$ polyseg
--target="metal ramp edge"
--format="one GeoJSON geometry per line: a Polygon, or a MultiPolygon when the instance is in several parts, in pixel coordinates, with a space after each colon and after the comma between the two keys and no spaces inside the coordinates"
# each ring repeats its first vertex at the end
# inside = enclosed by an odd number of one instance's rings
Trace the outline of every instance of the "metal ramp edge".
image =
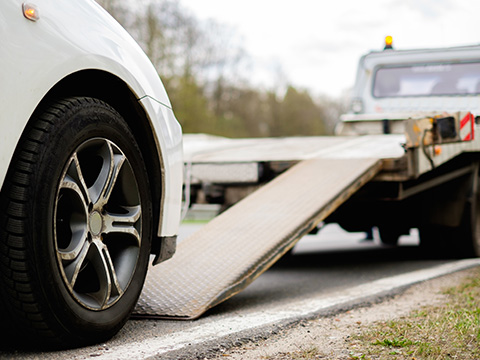
{"type": "Polygon", "coordinates": [[[304,235],[325,218],[380,171],[382,163],[380,159],[311,159],[300,162],[211,221],[178,245],[177,252],[172,259],[149,269],[145,285],[132,317],[147,317],[193,319],[199,317],[210,308],[238,293],[272,265],[284,254],[304,235]]]}

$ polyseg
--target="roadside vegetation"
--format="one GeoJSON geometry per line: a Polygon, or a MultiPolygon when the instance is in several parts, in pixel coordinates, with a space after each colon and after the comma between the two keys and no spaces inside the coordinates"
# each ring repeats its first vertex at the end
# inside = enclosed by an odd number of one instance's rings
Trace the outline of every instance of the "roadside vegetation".
{"type": "Polygon", "coordinates": [[[456,287],[447,290],[448,302],[440,306],[426,307],[413,313],[409,317],[402,319],[379,324],[364,334],[358,337],[358,344],[363,349],[352,355],[352,359],[366,359],[370,358],[395,359],[405,358],[412,359],[480,359],[480,271],[477,271],[477,276],[471,278],[456,287]]]}
{"type": "Polygon", "coordinates": [[[163,80],[177,118],[182,125],[184,133],[204,133],[232,137],[261,137],[330,134],[344,109],[339,100],[328,98],[319,94],[313,96],[307,89],[300,89],[290,82],[281,69],[281,64],[262,69],[272,81],[269,87],[261,86],[255,77],[255,65],[242,46],[242,39],[233,28],[211,21],[200,20],[193,14],[183,7],[180,0],[146,0],[132,2],[127,0],[96,0],[126,28],[142,47],[151,60],[163,80]]]}
{"type": "MultiPolygon", "coordinates": [[[[376,323],[367,330],[357,335],[349,336],[345,345],[349,349],[349,356],[340,359],[359,360],[372,360],[376,359],[395,360],[443,360],[454,359],[469,360],[480,359],[480,270],[476,270],[475,276],[470,277],[455,287],[444,290],[448,300],[440,305],[424,307],[411,313],[407,316],[394,320],[376,323]]],[[[303,350],[278,356],[268,357],[264,359],[333,359],[312,345],[308,350],[303,350]]]]}

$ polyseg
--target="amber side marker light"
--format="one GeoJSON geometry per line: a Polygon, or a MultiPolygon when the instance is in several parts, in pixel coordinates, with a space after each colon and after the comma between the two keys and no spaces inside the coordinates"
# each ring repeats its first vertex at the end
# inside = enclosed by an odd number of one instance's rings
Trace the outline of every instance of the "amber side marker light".
{"type": "Polygon", "coordinates": [[[35,5],[24,3],[23,6],[23,13],[26,19],[33,21],[37,21],[39,18],[39,14],[38,10],[35,5]]]}

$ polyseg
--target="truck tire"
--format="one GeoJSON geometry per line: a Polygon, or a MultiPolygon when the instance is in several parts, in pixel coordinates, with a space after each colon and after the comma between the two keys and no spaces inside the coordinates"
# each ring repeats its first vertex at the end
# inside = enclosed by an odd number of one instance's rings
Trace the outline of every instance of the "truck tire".
{"type": "Polygon", "coordinates": [[[382,225],[384,226],[378,226],[379,233],[382,244],[392,246],[396,246],[398,243],[399,238],[402,234],[394,225],[388,226],[382,225]]]}
{"type": "MultiPolygon", "coordinates": [[[[460,257],[480,257],[480,202],[478,189],[472,189],[471,197],[466,201],[464,210],[459,228],[455,230],[454,235],[455,239],[453,239],[458,246],[456,246],[456,251],[460,257]]],[[[474,180],[474,186],[478,186],[478,182],[474,180]]]]}
{"type": "Polygon", "coordinates": [[[453,235],[452,236],[453,229],[445,226],[429,224],[425,224],[419,227],[420,244],[420,248],[424,256],[430,258],[449,257],[453,256],[452,247],[448,245],[452,243],[453,235]]]}
{"type": "Polygon", "coordinates": [[[0,195],[0,284],[10,323],[23,343],[26,336],[30,342],[57,347],[75,346],[104,341],[117,333],[127,320],[137,301],[144,282],[151,248],[152,224],[152,203],[145,165],[139,148],[130,130],[120,114],[107,104],[94,98],[81,97],[61,99],[41,108],[32,117],[16,149],[0,195]]]}
{"type": "Polygon", "coordinates": [[[424,224],[419,228],[420,234],[420,244],[426,254],[438,257],[480,257],[480,202],[478,170],[478,165],[476,165],[470,176],[458,192],[457,198],[462,201],[455,212],[458,214],[458,225],[454,226],[450,226],[435,224],[424,224]]]}

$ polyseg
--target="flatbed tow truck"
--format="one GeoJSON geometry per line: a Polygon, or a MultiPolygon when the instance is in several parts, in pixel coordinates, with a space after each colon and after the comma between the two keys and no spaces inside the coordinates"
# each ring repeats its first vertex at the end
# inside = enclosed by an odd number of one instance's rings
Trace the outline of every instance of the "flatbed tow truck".
{"type": "Polygon", "coordinates": [[[478,121],[480,106],[480,46],[400,51],[392,50],[387,43],[385,51],[369,53],[360,59],[351,112],[343,116],[337,130],[338,136],[252,139],[230,139],[205,135],[184,135],[186,198],[193,197],[189,190],[207,200],[221,203],[225,210],[197,232],[180,243],[172,259],[150,270],[143,293],[134,313],[136,317],[195,319],[210,308],[239,292],[294,246],[299,239],[323,223],[336,222],[348,231],[366,231],[377,226],[383,243],[395,246],[400,235],[408,233],[411,228],[419,228],[421,245],[427,253],[446,253],[458,256],[480,256],[480,210],[479,187],[480,141],[478,121]]]}

